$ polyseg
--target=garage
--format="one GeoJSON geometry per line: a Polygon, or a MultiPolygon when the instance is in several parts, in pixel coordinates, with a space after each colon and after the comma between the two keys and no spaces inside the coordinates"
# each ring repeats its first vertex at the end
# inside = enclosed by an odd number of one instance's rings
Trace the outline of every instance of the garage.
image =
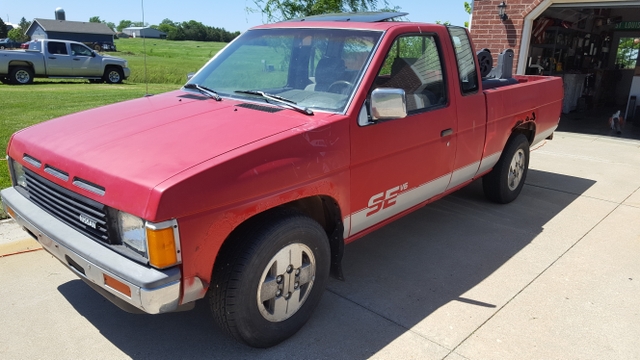
{"type": "Polygon", "coordinates": [[[522,4],[493,0],[488,1],[476,0],[472,14],[471,33],[478,48],[489,48],[494,56],[505,48],[513,48],[515,52],[514,70],[517,74],[558,76],[564,78],[565,98],[562,109],[565,124],[573,122],[572,127],[591,132],[590,126],[601,127],[615,111],[619,111],[628,124],[640,125],[640,63],[638,59],[640,47],[640,1],[597,1],[545,0],[522,4]],[[600,121],[593,125],[591,121],[600,121]]]}

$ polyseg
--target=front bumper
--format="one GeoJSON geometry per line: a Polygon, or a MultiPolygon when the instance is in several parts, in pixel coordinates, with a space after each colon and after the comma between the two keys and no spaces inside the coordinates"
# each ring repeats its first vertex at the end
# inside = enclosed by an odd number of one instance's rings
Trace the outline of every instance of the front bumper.
{"type": "Polygon", "coordinates": [[[153,269],[133,261],[113,251],[80,233],[49,214],[30,201],[13,188],[8,188],[0,192],[4,206],[13,210],[15,220],[26,230],[50,253],[77,275],[88,283],[100,293],[125,310],[130,306],[147,313],[154,314],[174,311],[178,309],[181,285],[181,273],[178,267],[162,270],[153,269]],[[105,275],[115,279],[130,288],[130,296],[106,285],[105,275]]]}
{"type": "Polygon", "coordinates": [[[130,77],[131,70],[129,69],[131,68],[125,67],[124,66],[123,71],[124,79],[126,79],[130,77]]]}

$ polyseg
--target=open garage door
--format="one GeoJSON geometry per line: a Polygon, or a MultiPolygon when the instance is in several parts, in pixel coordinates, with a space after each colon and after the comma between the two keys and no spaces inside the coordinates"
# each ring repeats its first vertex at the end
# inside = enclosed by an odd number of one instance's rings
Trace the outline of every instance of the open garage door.
{"type": "Polygon", "coordinates": [[[563,104],[563,113],[602,109],[607,111],[619,109],[631,122],[636,116],[636,104],[640,106],[640,63],[638,59],[640,51],[640,1],[612,1],[552,4],[546,1],[525,20],[525,28],[518,67],[518,73],[551,75],[563,77],[565,85],[565,100],[563,104]],[[633,97],[638,101],[632,101],[633,97]]]}

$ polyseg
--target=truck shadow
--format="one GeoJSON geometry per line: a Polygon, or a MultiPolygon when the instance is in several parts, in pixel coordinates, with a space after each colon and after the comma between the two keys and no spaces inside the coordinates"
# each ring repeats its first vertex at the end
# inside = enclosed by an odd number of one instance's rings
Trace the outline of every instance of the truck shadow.
{"type": "MultiPolygon", "coordinates": [[[[70,281],[58,287],[61,294],[112,343],[133,359],[154,358],[158,359],[193,358],[251,358],[352,359],[369,358],[413,328],[428,325],[430,316],[441,307],[453,301],[476,307],[469,310],[481,312],[478,316],[485,319],[503,305],[464,295],[495,272],[542,233],[544,225],[566,208],[595,183],[591,180],[534,170],[530,170],[525,188],[517,201],[507,205],[495,205],[484,199],[481,182],[476,182],[385,227],[346,247],[343,263],[346,282],[331,280],[319,307],[304,328],[290,339],[270,349],[253,349],[237,343],[214,325],[206,301],[200,301],[193,311],[158,315],[136,315],[125,313],[104,299],[79,280],[70,281]],[[562,184],[563,191],[558,191],[554,184],[562,184]]],[[[445,327],[456,326],[456,317],[451,317],[445,327]]],[[[429,346],[439,347],[438,340],[421,334],[434,342],[429,346]]],[[[518,279],[525,284],[532,279],[518,279]]]]}

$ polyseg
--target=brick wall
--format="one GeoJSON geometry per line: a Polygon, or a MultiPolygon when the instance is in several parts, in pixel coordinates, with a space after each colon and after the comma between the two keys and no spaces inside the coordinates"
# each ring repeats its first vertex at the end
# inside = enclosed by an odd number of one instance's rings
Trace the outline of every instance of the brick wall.
{"type": "Polygon", "coordinates": [[[505,13],[509,16],[505,22],[501,21],[498,15],[498,5],[504,0],[475,0],[471,28],[471,35],[477,51],[483,48],[488,48],[494,56],[494,67],[497,63],[497,55],[504,49],[509,48],[513,50],[515,55],[514,57],[513,68],[514,74],[517,67],[517,60],[519,55],[521,39],[523,29],[524,19],[542,0],[505,0],[507,7],[505,13]]]}

